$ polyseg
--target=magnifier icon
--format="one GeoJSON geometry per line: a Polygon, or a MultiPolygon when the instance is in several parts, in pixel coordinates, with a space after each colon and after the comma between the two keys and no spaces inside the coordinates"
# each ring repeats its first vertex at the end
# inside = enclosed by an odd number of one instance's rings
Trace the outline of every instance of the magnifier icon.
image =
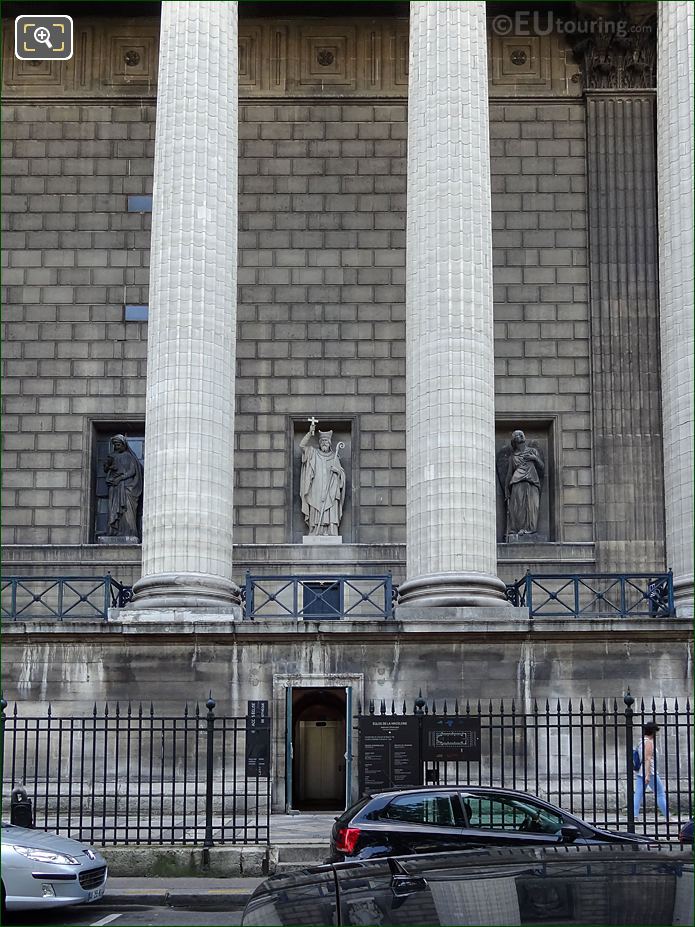
{"type": "Polygon", "coordinates": [[[53,48],[50,38],[50,32],[48,28],[41,26],[34,29],[34,40],[38,43],[45,44],[51,51],[53,48]]]}

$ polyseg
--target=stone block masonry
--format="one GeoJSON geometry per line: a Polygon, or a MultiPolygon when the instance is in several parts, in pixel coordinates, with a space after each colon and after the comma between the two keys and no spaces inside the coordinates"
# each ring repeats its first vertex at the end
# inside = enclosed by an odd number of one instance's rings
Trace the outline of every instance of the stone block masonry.
{"type": "Polygon", "coordinates": [[[244,451],[240,483],[246,491],[237,503],[235,541],[264,543],[288,540],[287,482],[291,456],[287,418],[311,413],[321,420],[359,415],[361,444],[354,446],[353,481],[359,483],[360,543],[404,541],[404,345],[405,106],[332,104],[306,106],[242,105],[240,136],[240,302],[239,307],[238,430],[244,451]],[[258,519],[259,509],[270,513],[270,518],[258,519]]]}
{"type": "Polygon", "coordinates": [[[586,128],[584,104],[563,102],[533,106],[510,102],[491,106],[491,155],[495,302],[496,416],[503,419],[557,417],[559,509],[556,541],[585,542],[593,539],[593,506],[591,482],[590,349],[589,332],[586,183],[584,161],[586,128]]]}
{"type": "MultiPolygon", "coordinates": [[[[240,106],[239,296],[235,543],[282,543],[290,540],[289,417],[359,417],[359,531],[354,539],[364,543],[396,543],[405,541],[404,271],[406,107],[403,102],[247,103],[240,106]]],[[[89,540],[90,421],[143,422],[147,323],[123,321],[123,303],[148,303],[150,214],[127,212],[127,196],[151,194],[155,106],[109,101],[101,105],[17,103],[5,107],[5,246],[9,263],[4,276],[5,451],[5,543],[76,544],[89,540]]],[[[491,106],[492,186],[498,416],[557,415],[561,496],[559,541],[590,540],[592,523],[585,246],[584,170],[579,163],[585,135],[582,105],[565,102],[532,106],[512,101],[491,106]]]]}
{"type": "Polygon", "coordinates": [[[78,544],[90,538],[90,421],[143,422],[147,325],[123,321],[123,303],[148,303],[150,214],[126,212],[128,195],[151,193],[155,105],[19,105],[5,107],[5,181],[9,190],[4,215],[8,267],[3,279],[5,312],[3,326],[5,394],[5,541],[27,544],[78,544]]]}

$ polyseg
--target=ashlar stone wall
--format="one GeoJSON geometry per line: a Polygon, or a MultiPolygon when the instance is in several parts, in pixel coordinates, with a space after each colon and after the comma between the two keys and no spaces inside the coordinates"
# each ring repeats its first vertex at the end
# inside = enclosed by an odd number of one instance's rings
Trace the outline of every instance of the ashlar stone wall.
{"type": "MultiPolygon", "coordinates": [[[[353,432],[352,487],[356,502],[352,542],[398,544],[405,541],[404,322],[404,264],[407,23],[384,20],[383,54],[396,42],[388,86],[322,85],[299,77],[291,99],[265,87],[255,24],[245,25],[261,85],[242,83],[240,174],[239,298],[235,542],[242,544],[282,544],[292,540],[290,465],[296,422],[309,416],[349,422],[353,432]]],[[[143,426],[147,323],[124,321],[123,304],[147,304],[150,213],[128,211],[128,196],[151,193],[155,123],[156,21],[124,25],[105,19],[83,27],[96,42],[124,31],[147,35],[147,66],[141,75],[101,75],[92,86],[56,72],[44,88],[31,73],[8,67],[4,133],[5,312],[3,321],[5,414],[5,544],[76,545],[92,542],[91,480],[94,428],[133,431],[143,426]]],[[[553,449],[553,541],[579,545],[592,540],[591,455],[583,102],[569,76],[566,50],[554,38],[536,60],[553,65],[542,88],[536,75],[528,86],[500,66],[502,50],[493,44],[491,129],[495,264],[496,404],[501,433],[518,424],[545,433],[553,449]]],[[[314,22],[307,27],[318,43],[324,27],[314,22]]],[[[92,547],[90,558],[107,558],[92,547]]],[[[380,70],[365,71],[376,82],[380,70]]]]}
{"type": "MultiPolygon", "coordinates": [[[[289,418],[359,417],[358,464],[355,468],[360,520],[356,541],[386,543],[404,541],[404,287],[405,103],[329,103],[308,105],[248,104],[241,107],[240,219],[236,538],[241,543],[281,543],[288,540],[289,418]]],[[[90,422],[143,421],[147,324],[123,321],[123,303],[147,303],[149,213],[128,213],[127,195],[151,192],[154,107],[124,104],[48,106],[27,103],[6,108],[6,247],[9,261],[5,320],[6,542],[43,544],[89,541],[90,422]]],[[[506,419],[552,423],[559,445],[559,541],[591,540],[590,442],[582,105],[509,103],[492,107],[491,121],[496,301],[497,414],[506,419]]]]}

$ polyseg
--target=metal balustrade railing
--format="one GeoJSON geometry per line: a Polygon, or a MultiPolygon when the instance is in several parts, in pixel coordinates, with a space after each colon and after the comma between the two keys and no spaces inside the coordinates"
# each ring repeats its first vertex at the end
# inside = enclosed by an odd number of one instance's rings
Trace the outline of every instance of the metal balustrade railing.
{"type": "Polygon", "coordinates": [[[318,574],[301,576],[293,575],[254,576],[248,571],[243,589],[244,607],[244,617],[250,620],[272,618],[280,618],[312,620],[327,620],[369,618],[392,619],[396,588],[393,583],[391,574],[354,576],[318,574]]]}
{"type": "Polygon", "coordinates": [[[561,618],[597,617],[601,618],[668,617],[675,615],[672,571],[660,573],[636,573],[538,574],[529,572],[520,580],[507,586],[507,597],[513,605],[528,608],[530,617],[561,618]]]}
{"type": "Polygon", "coordinates": [[[3,578],[0,588],[0,613],[3,619],[30,621],[43,620],[100,619],[107,620],[109,607],[123,607],[132,597],[132,587],[120,583],[109,574],[99,577],[69,576],[11,576],[3,578]]]}
{"type": "MultiPolygon", "coordinates": [[[[515,606],[528,608],[530,618],[603,618],[670,617],[675,614],[672,572],[659,573],[587,574],[529,573],[506,588],[507,599],[515,606]]],[[[248,570],[241,588],[244,618],[249,620],[272,619],[334,620],[341,619],[393,619],[398,591],[390,573],[354,575],[333,574],[277,575],[254,575],[248,570]]],[[[119,582],[108,573],[100,577],[68,576],[11,576],[3,578],[0,588],[0,613],[3,619],[18,621],[92,619],[108,620],[108,608],[125,606],[132,598],[132,587],[119,582]]]]}

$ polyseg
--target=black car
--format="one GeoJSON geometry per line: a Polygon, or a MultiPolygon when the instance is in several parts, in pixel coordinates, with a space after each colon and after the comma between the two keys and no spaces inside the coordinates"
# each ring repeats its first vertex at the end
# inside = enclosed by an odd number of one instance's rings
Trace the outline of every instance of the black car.
{"type": "Polygon", "coordinates": [[[447,854],[408,856],[330,864],[272,878],[258,886],[245,908],[241,925],[306,925],[312,927],[335,925],[484,925],[684,925],[693,924],[693,862],[691,854],[675,845],[634,844],[531,848],[470,850],[447,854]]]}
{"type": "Polygon", "coordinates": [[[695,847],[695,828],[693,819],[691,818],[680,827],[678,838],[681,846],[686,846],[686,845],[695,847]]]}
{"type": "Polygon", "coordinates": [[[404,854],[441,852],[469,848],[532,846],[550,846],[560,844],[577,844],[653,842],[649,838],[627,833],[616,833],[600,829],[549,803],[521,792],[501,788],[457,786],[383,792],[362,799],[337,818],[332,830],[330,862],[404,854]]]}

